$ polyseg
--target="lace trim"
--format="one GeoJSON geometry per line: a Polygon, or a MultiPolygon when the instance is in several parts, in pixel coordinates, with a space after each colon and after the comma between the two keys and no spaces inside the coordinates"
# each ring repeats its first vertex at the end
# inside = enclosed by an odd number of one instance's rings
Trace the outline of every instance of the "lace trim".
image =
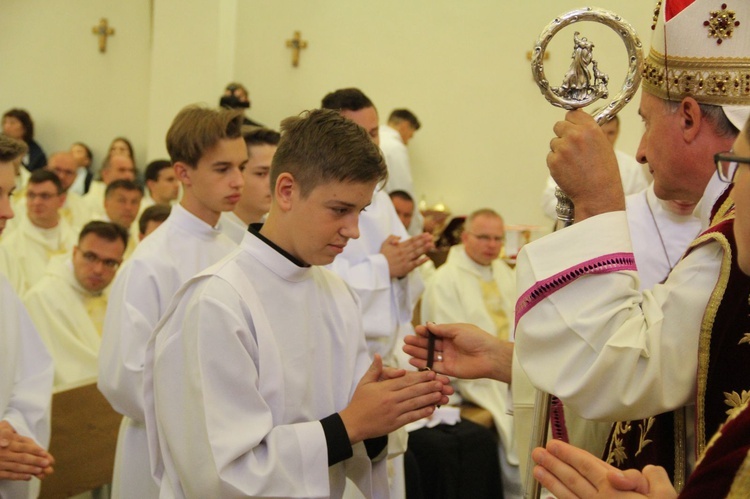
{"type": "Polygon", "coordinates": [[[602,274],[623,271],[638,271],[633,254],[624,252],[606,255],[584,262],[538,282],[520,296],[516,304],[515,313],[515,321],[516,325],[525,314],[533,307],[551,294],[573,282],[580,277],[587,275],[602,274]]]}

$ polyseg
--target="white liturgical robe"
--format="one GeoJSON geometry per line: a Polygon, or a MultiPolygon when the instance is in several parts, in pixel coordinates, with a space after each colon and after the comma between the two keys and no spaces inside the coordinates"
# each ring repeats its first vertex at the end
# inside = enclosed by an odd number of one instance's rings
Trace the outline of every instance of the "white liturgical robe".
{"type": "MultiPolygon", "coordinates": [[[[7,421],[19,435],[31,438],[46,450],[49,443],[50,431],[50,413],[53,372],[52,360],[19,299],[5,278],[0,274],[0,346],[0,420],[7,421]]],[[[37,497],[39,484],[36,478],[30,482],[20,481],[0,480],[0,497],[15,498],[37,497]]]]}
{"type": "Polygon", "coordinates": [[[236,243],[239,244],[248,230],[248,225],[244,222],[233,212],[223,212],[221,216],[221,229],[228,237],[236,243]]]}
{"type": "Polygon", "coordinates": [[[38,282],[44,275],[47,264],[52,256],[72,251],[73,247],[77,242],[77,237],[65,219],[61,218],[57,226],[50,229],[42,229],[34,226],[27,217],[23,217],[14,231],[2,239],[0,245],[7,254],[11,264],[16,264],[25,289],[15,289],[21,297],[32,286],[38,282]]]}
{"type": "MultiPolygon", "coordinates": [[[[722,247],[713,241],[703,244],[677,263],[665,283],[641,293],[636,266],[622,263],[632,251],[626,215],[621,211],[598,215],[524,246],[516,269],[520,296],[516,309],[516,354],[522,368],[535,386],[558,397],[572,410],[586,419],[617,421],[641,419],[691,404],[695,395],[700,329],[704,312],[720,271],[722,247]],[[560,281],[565,275],[578,269],[600,267],[608,262],[619,270],[560,281]]],[[[713,176],[696,210],[705,230],[714,203],[728,185],[713,176]]]]}
{"type": "Polygon", "coordinates": [[[103,181],[95,180],[91,182],[89,190],[82,198],[88,210],[89,214],[92,219],[102,219],[107,215],[104,206],[104,199],[107,185],[103,181]]]}
{"type": "Polygon", "coordinates": [[[411,321],[414,307],[424,288],[422,279],[418,271],[411,271],[404,279],[391,278],[387,260],[380,250],[383,243],[390,235],[397,235],[404,240],[409,237],[398,217],[388,195],[381,190],[376,190],[370,205],[360,214],[359,223],[360,238],[349,241],[343,252],[337,256],[329,268],[343,278],[356,292],[361,302],[365,335],[371,355],[380,354],[386,362],[392,362],[397,348],[400,352],[400,342],[405,335],[413,331],[411,321]]]}
{"type": "MultiPolygon", "coordinates": [[[[514,271],[504,262],[498,258],[488,266],[479,265],[468,256],[462,244],[451,247],[446,262],[435,271],[424,293],[421,311],[423,321],[430,321],[438,323],[469,323],[474,324],[491,334],[507,339],[512,338],[512,322],[516,295],[514,271]],[[496,323],[488,311],[480,281],[494,281],[500,293],[495,306],[503,311],[509,322],[509,328],[505,331],[499,332],[496,323]]],[[[463,398],[490,411],[504,446],[509,462],[517,464],[517,460],[513,435],[513,418],[507,413],[506,402],[508,395],[508,384],[488,379],[474,380],[461,380],[457,379],[452,382],[463,398]]]]}
{"type": "Polygon", "coordinates": [[[143,369],[146,345],[158,321],[167,309],[172,298],[182,284],[199,272],[222,258],[237,246],[218,229],[210,226],[187,211],[180,205],[175,205],[166,221],[138,245],[132,256],[121,268],[111,287],[100,352],[98,387],[116,410],[125,416],[119,435],[112,492],[120,497],[146,498],[159,496],[156,485],[151,478],[143,410],[143,369]]]}
{"type": "Polygon", "coordinates": [[[372,464],[362,443],[355,445],[353,457],[328,467],[326,436],[319,420],[345,408],[370,361],[362,331],[356,296],[334,273],[320,267],[301,267],[253,233],[247,233],[238,250],[184,285],[152,337],[147,354],[146,387],[147,423],[152,457],[158,456],[154,475],[161,480],[161,497],[294,497],[305,498],[342,497],[346,476],[354,482],[365,497],[387,497],[388,487],[384,460],[372,464]]]}
{"type": "Polygon", "coordinates": [[[84,289],[75,278],[70,254],[56,256],[50,261],[45,276],[26,293],[23,300],[38,331],[54,360],[55,372],[54,386],[56,387],[96,377],[98,373],[97,359],[101,342],[101,334],[88,310],[95,305],[98,309],[106,306],[106,294],[102,293],[95,295],[84,289]]]}

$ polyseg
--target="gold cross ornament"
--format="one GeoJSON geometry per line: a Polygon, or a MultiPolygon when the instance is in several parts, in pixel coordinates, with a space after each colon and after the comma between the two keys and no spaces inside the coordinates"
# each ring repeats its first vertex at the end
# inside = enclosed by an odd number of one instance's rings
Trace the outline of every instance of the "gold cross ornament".
{"type": "Polygon", "coordinates": [[[307,48],[308,44],[307,41],[302,40],[300,31],[294,31],[294,37],[290,40],[286,40],[286,47],[293,49],[292,58],[292,63],[293,67],[297,67],[299,63],[300,50],[307,48]]]}
{"type": "Polygon", "coordinates": [[[99,51],[102,53],[106,52],[107,40],[108,36],[113,36],[115,32],[114,28],[110,28],[108,24],[108,20],[105,18],[101,18],[99,24],[92,28],[92,34],[98,35],[99,47],[99,51]]]}

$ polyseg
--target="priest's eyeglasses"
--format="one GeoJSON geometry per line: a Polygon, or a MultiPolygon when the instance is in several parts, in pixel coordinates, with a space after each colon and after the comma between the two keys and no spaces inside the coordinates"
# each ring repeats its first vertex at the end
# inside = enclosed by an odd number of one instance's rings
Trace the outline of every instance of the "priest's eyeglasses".
{"type": "Polygon", "coordinates": [[[104,259],[100,257],[95,253],[90,251],[85,251],[77,250],[82,252],[81,254],[85,261],[93,265],[100,262],[107,268],[111,270],[116,270],[120,266],[122,262],[114,259],[104,259]]]}
{"type": "Polygon", "coordinates": [[[750,158],[740,157],[733,155],[731,151],[714,154],[714,159],[717,169],[719,179],[727,183],[733,183],[738,169],[741,164],[750,165],[750,158]]]}

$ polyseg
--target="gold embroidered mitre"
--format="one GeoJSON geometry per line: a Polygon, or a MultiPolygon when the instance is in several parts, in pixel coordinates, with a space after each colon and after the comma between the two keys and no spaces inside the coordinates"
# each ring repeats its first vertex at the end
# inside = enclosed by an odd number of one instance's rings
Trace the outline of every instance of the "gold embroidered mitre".
{"type": "Polygon", "coordinates": [[[747,116],[747,108],[750,104],[750,3],[746,0],[665,0],[658,3],[654,13],[655,22],[650,51],[644,64],[643,77],[643,90],[662,99],[678,102],[688,96],[703,104],[722,106],[730,120],[741,129],[747,116]],[[732,114],[736,111],[743,115],[735,120],[732,114]],[[746,109],[732,109],[736,106],[746,109]]]}

